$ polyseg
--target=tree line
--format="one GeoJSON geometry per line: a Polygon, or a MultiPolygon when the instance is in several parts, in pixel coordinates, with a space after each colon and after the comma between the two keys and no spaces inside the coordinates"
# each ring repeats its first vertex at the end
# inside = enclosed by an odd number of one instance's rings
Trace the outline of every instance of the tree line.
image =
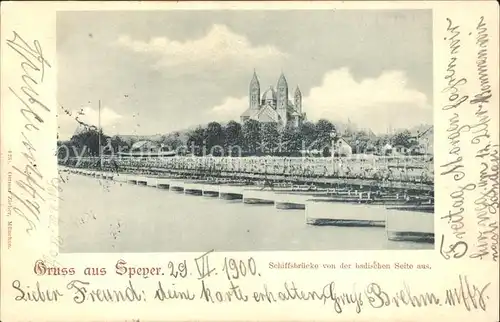
{"type": "Polygon", "coordinates": [[[101,148],[102,153],[107,154],[116,153],[122,151],[128,151],[131,145],[119,136],[107,136],[102,130],[98,130],[94,128],[86,128],[86,129],[72,136],[70,140],[62,141],[58,140],[57,145],[57,155],[62,158],[80,156],[99,156],[99,136],[100,134],[101,148]]]}
{"type": "Polygon", "coordinates": [[[309,122],[305,122],[299,127],[288,125],[286,127],[280,128],[277,123],[261,123],[255,120],[249,120],[241,124],[235,121],[231,121],[224,125],[217,122],[210,122],[204,127],[200,126],[187,134],[187,147],[194,147],[194,154],[199,155],[208,153],[216,156],[233,154],[252,155],[286,155],[297,153],[312,146],[326,146],[331,142],[330,133],[335,130],[335,126],[329,121],[325,120],[321,120],[316,123],[309,122]]]}
{"type": "MultiPolygon", "coordinates": [[[[221,156],[254,155],[299,156],[303,150],[317,150],[325,156],[330,155],[329,147],[332,141],[331,133],[338,133],[335,125],[328,120],[322,119],[316,122],[304,122],[296,128],[290,124],[282,128],[275,123],[261,123],[255,120],[249,120],[241,124],[235,121],[231,121],[225,124],[212,122],[189,131],[169,133],[161,136],[156,142],[164,150],[172,150],[189,154],[221,156]]],[[[378,151],[382,145],[388,144],[410,148],[414,143],[412,135],[407,129],[392,135],[388,134],[378,135],[364,131],[347,131],[341,133],[348,141],[352,148],[354,153],[368,153],[378,151]]],[[[57,145],[69,147],[70,156],[73,156],[75,150],[81,155],[99,155],[99,132],[95,129],[88,129],[76,134],[68,141],[59,141],[57,145]]],[[[138,139],[132,139],[126,140],[119,136],[108,136],[101,131],[101,144],[104,153],[128,151],[138,139]]]]}
{"type": "Polygon", "coordinates": [[[322,119],[316,122],[304,122],[299,127],[295,127],[290,124],[281,129],[276,123],[261,123],[255,120],[249,120],[241,124],[235,121],[231,121],[225,124],[213,122],[186,132],[172,132],[161,137],[160,142],[168,149],[182,152],[184,147],[190,153],[197,155],[212,155],[217,156],[226,155],[276,155],[301,156],[303,150],[319,150],[320,155],[330,156],[329,148],[332,141],[331,133],[335,132],[339,135],[343,135],[346,140],[352,148],[354,153],[371,153],[382,150],[379,148],[387,144],[409,148],[415,143],[409,130],[400,131],[392,135],[387,134],[377,135],[364,131],[346,130],[341,133],[332,122],[322,119]]]}

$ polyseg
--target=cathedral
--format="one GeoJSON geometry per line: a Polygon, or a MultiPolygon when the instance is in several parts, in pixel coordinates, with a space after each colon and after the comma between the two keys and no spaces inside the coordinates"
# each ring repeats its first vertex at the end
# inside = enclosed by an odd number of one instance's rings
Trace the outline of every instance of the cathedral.
{"type": "Polygon", "coordinates": [[[289,88],[285,77],[282,72],[277,83],[276,89],[272,86],[265,90],[261,96],[261,87],[255,69],[249,88],[249,107],[241,116],[242,123],[249,119],[253,119],[263,123],[272,122],[277,123],[279,127],[283,127],[289,124],[297,128],[304,120],[306,115],[302,111],[302,95],[300,90],[297,85],[294,95],[294,102],[289,97],[289,88]]]}

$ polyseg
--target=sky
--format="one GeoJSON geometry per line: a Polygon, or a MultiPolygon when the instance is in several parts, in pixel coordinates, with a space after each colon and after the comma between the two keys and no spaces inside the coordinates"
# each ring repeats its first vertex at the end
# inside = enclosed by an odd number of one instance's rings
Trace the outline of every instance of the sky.
{"type": "MultiPolygon", "coordinates": [[[[379,10],[294,10],[284,11],[270,10],[180,11],[127,11],[57,12],[58,103],[68,111],[83,110],[82,122],[97,124],[99,99],[101,103],[101,124],[106,135],[127,134],[144,135],[163,134],[214,121],[239,120],[239,116],[248,106],[249,83],[255,68],[261,85],[261,93],[270,86],[275,86],[282,71],[286,75],[291,96],[298,85],[303,93],[303,111],[311,122],[325,117],[334,122],[350,122],[361,128],[370,128],[376,133],[385,133],[388,128],[407,128],[424,123],[432,125],[432,12],[428,10],[383,11],[379,10]]],[[[59,115],[60,139],[70,138],[77,126],[75,120],[65,115],[59,115]]]]}

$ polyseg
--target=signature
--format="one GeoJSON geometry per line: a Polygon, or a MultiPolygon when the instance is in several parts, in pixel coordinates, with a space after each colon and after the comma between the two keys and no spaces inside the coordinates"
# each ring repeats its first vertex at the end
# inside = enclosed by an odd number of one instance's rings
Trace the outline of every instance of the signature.
{"type": "Polygon", "coordinates": [[[467,276],[458,275],[458,285],[447,289],[442,293],[437,294],[433,292],[428,291],[421,293],[414,292],[408,284],[404,283],[402,289],[394,293],[390,294],[382,289],[382,287],[376,283],[369,284],[365,291],[365,294],[371,307],[376,308],[381,308],[389,306],[403,307],[404,306],[420,307],[433,306],[444,306],[453,307],[462,306],[466,311],[478,310],[487,311],[487,300],[491,298],[485,293],[491,283],[487,283],[483,285],[477,285],[470,282],[467,276]]]}
{"type": "Polygon", "coordinates": [[[17,215],[24,219],[27,225],[26,231],[29,235],[32,230],[36,229],[36,222],[40,222],[40,202],[46,201],[42,195],[46,191],[42,183],[43,179],[43,175],[37,166],[36,149],[31,141],[31,137],[40,130],[39,125],[45,123],[41,113],[52,111],[41,101],[37,86],[43,84],[45,73],[47,68],[51,68],[51,65],[43,55],[43,50],[38,40],[34,40],[31,45],[22,37],[14,30],[12,38],[6,41],[7,45],[21,60],[19,66],[22,71],[21,79],[22,85],[17,89],[9,86],[9,90],[17,99],[21,106],[19,110],[26,121],[24,128],[27,132],[23,131],[21,132],[23,151],[22,153],[24,165],[19,167],[13,166],[11,168],[23,177],[15,182],[20,190],[19,193],[12,187],[9,191],[10,194],[17,203],[12,209],[17,215]]]}

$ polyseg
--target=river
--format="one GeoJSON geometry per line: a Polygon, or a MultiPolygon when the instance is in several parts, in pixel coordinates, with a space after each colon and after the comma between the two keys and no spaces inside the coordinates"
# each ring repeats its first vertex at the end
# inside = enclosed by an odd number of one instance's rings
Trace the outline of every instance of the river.
{"type": "Polygon", "coordinates": [[[63,242],[60,251],[66,253],[123,252],[125,253],[160,252],[203,252],[213,249],[217,251],[342,250],[434,249],[434,244],[388,241],[386,237],[384,228],[356,227],[313,226],[305,224],[305,210],[279,210],[270,205],[248,205],[238,201],[227,201],[216,198],[187,195],[170,191],[83,176],[78,174],[62,173],[66,182],[61,184],[59,212],[59,232],[63,242]]]}

